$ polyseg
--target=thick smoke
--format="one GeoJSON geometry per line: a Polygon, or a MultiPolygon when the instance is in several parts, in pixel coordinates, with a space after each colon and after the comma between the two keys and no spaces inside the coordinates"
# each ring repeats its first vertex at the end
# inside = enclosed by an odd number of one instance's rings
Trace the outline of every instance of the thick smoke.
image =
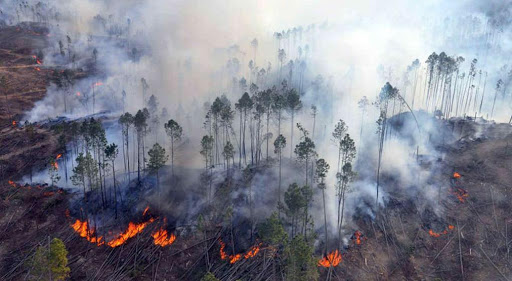
{"type": "MultiPolygon", "coordinates": [[[[303,111],[295,120],[312,132],[311,104],[319,107],[314,140],[320,158],[324,158],[332,165],[327,181],[329,198],[335,198],[336,148],[333,144],[331,134],[335,124],[340,119],[345,120],[358,148],[356,168],[359,176],[347,201],[347,218],[365,202],[375,202],[375,178],[378,150],[375,120],[380,116],[378,110],[370,105],[366,115],[362,115],[357,103],[364,95],[373,102],[384,82],[389,82],[400,90],[408,104],[414,104],[404,76],[408,66],[416,59],[420,61],[418,95],[415,110],[422,109],[425,79],[426,60],[430,53],[444,51],[451,56],[462,56],[466,59],[460,70],[467,71],[472,58],[478,58],[477,68],[487,73],[487,87],[482,116],[489,116],[498,79],[507,79],[510,68],[507,55],[510,51],[510,3],[469,1],[378,1],[274,1],[89,1],[59,1],[44,6],[49,13],[50,47],[44,51],[44,66],[79,69],[88,73],[87,77],[68,88],[48,87],[48,94],[25,118],[32,122],[63,116],[74,119],[102,111],[117,116],[124,111],[133,112],[145,106],[150,95],[155,95],[159,102],[159,110],[166,107],[170,116],[184,125],[185,141],[175,163],[186,168],[201,168],[203,164],[198,151],[205,113],[202,103],[211,103],[215,97],[224,94],[234,103],[241,95],[241,91],[232,81],[245,77],[248,82],[257,80],[246,67],[251,59],[257,66],[268,70],[269,63],[273,72],[259,87],[270,86],[278,79],[290,77],[288,61],[305,56],[303,111]],[[300,27],[303,32],[289,39],[276,39],[275,33],[300,27]],[[286,51],[287,59],[281,69],[277,56],[278,47],[286,51]],[[146,95],[142,94],[141,77],[150,85],[146,95]],[[59,53],[59,40],[64,46],[64,56],[59,53]],[[258,48],[253,48],[250,42],[258,38],[258,48]],[[70,53],[76,56],[76,60],[65,58],[70,53]]],[[[382,162],[382,174],[396,181],[382,184],[383,194],[379,199],[384,205],[388,193],[400,188],[412,198],[422,198],[440,214],[437,198],[439,183],[430,182],[431,174],[437,172],[435,164],[429,172],[420,166],[418,153],[432,159],[442,158],[429,141],[440,136],[438,120],[417,112],[419,127],[410,114],[403,114],[404,124],[391,130],[392,137],[386,142],[382,162]]],[[[14,2],[2,7],[2,17],[6,24],[34,20],[35,15],[20,10],[14,2]]],[[[274,182],[276,174],[269,172],[257,176],[253,184],[260,194],[274,182]]],[[[508,121],[510,110],[508,103],[498,102],[494,116],[499,121],[508,121]]],[[[109,141],[120,143],[120,130],[117,125],[107,126],[109,141]]],[[[258,204],[274,206],[275,200],[268,199],[275,194],[269,193],[269,198],[256,197],[258,204]]],[[[283,122],[283,134],[289,134],[291,125],[288,116],[283,122]]],[[[286,178],[301,181],[291,169],[285,170],[286,178]]],[[[335,200],[331,200],[328,205],[331,214],[336,214],[335,200]]],[[[322,211],[318,209],[314,220],[320,221],[322,211]]],[[[336,226],[336,216],[331,216],[330,224],[336,226]]],[[[157,134],[164,140],[164,132],[161,127],[157,134]]],[[[366,208],[366,212],[373,216],[372,208],[366,208]]],[[[289,146],[283,155],[288,156],[289,146]]],[[[400,112],[408,111],[401,107],[400,112]]]]}

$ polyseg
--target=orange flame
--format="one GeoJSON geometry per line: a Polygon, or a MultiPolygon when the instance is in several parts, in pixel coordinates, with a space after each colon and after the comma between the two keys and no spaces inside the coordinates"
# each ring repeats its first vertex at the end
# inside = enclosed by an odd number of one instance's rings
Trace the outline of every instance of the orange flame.
{"type": "Polygon", "coordinates": [[[57,162],[55,161],[50,164],[57,170],[59,169],[59,166],[57,162]]]}
{"type": "Polygon", "coordinates": [[[439,237],[443,235],[445,235],[449,233],[449,231],[456,229],[454,228],[456,227],[452,225],[448,225],[448,229],[446,229],[443,231],[439,233],[436,232],[431,229],[429,230],[429,234],[430,236],[438,238],[439,237]]]}
{"type": "Polygon", "coordinates": [[[338,250],[335,250],[324,257],[318,261],[318,266],[329,268],[330,267],[334,267],[338,266],[341,261],[342,261],[342,257],[338,250]]]}
{"type": "Polygon", "coordinates": [[[228,257],[227,252],[226,254],[224,250],[225,248],[225,243],[221,240],[219,238],[219,242],[221,246],[220,247],[220,256],[222,260],[224,260],[228,257]]]}
{"type": "Polygon", "coordinates": [[[42,70],[38,67],[33,68],[37,71],[41,71],[42,70]]]}
{"type": "Polygon", "coordinates": [[[8,180],[8,183],[13,187],[17,187],[17,185],[14,181],[10,180],[8,180]]]}
{"type": "Polygon", "coordinates": [[[143,216],[145,216],[149,210],[149,206],[148,206],[144,209],[143,214],[143,216]]]}
{"type": "Polygon", "coordinates": [[[60,159],[62,156],[62,154],[58,154],[56,157],[56,160],[60,159]]]}
{"type": "Polygon", "coordinates": [[[149,219],[151,220],[141,223],[136,223],[130,222],[127,229],[123,232],[124,233],[119,234],[117,238],[109,242],[108,241],[108,246],[113,247],[117,247],[123,244],[129,239],[135,236],[139,233],[143,231],[145,227],[154,221],[154,218],[149,219]]]}
{"type": "Polygon", "coordinates": [[[458,172],[454,172],[453,177],[453,178],[457,179],[461,177],[461,176],[458,172]]]}
{"type": "Polygon", "coordinates": [[[176,237],[173,233],[169,236],[166,230],[161,228],[151,235],[154,239],[154,244],[163,247],[173,244],[176,239],[176,237]]]}
{"type": "Polygon", "coordinates": [[[453,191],[453,193],[461,203],[463,203],[465,202],[465,198],[469,197],[469,194],[464,189],[459,187],[455,187],[453,191]]]}
{"type": "Polygon", "coordinates": [[[219,251],[221,259],[224,260],[228,259],[231,265],[235,263],[243,258],[248,259],[254,257],[260,252],[261,248],[261,242],[257,245],[252,246],[246,253],[242,255],[243,254],[228,255],[225,251],[225,243],[220,239],[219,238],[220,247],[220,251],[219,251]]]}
{"type": "Polygon", "coordinates": [[[261,242],[260,244],[252,246],[249,250],[245,253],[244,258],[247,259],[251,258],[257,255],[259,252],[261,248],[261,242]]]}
{"type": "Polygon", "coordinates": [[[238,261],[242,258],[241,254],[237,254],[233,256],[228,257],[230,258],[230,264],[233,264],[238,261]]]}
{"type": "Polygon", "coordinates": [[[71,226],[74,230],[76,232],[80,235],[80,237],[86,238],[89,242],[96,244],[99,246],[103,245],[105,243],[102,236],[98,237],[95,234],[95,228],[89,229],[88,224],[86,221],[83,222],[77,219],[73,225],[71,226]]]}
{"type": "Polygon", "coordinates": [[[17,125],[17,121],[13,120],[12,123],[13,126],[16,126],[17,125]]]}
{"type": "Polygon", "coordinates": [[[359,245],[361,244],[361,236],[362,234],[358,229],[354,234],[356,244],[359,245]]]}

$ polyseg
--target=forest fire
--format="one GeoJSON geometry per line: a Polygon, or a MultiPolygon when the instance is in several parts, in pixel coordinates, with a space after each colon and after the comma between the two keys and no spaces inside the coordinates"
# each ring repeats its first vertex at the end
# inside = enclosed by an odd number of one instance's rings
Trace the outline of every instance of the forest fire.
{"type": "Polygon", "coordinates": [[[74,230],[74,231],[80,235],[80,237],[86,238],[89,242],[96,244],[97,246],[101,246],[105,243],[102,236],[98,237],[96,236],[95,231],[96,233],[95,228],[89,229],[88,224],[86,221],[83,222],[77,219],[73,225],[71,226],[74,230]]]}
{"type": "Polygon", "coordinates": [[[355,243],[358,245],[360,245],[362,240],[361,238],[362,234],[358,229],[354,234],[355,243]]]}
{"type": "Polygon", "coordinates": [[[41,71],[42,70],[38,67],[33,68],[37,71],[41,71]]]}
{"type": "Polygon", "coordinates": [[[175,235],[171,233],[169,237],[167,230],[161,228],[151,235],[154,239],[154,244],[159,246],[164,247],[173,244],[176,239],[176,237],[175,235]]]}
{"type": "Polygon", "coordinates": [[[12,126],[15,127],[16,127],[17,123],[17,121],[13,120],[12,122],[12,126]]]}
{"type": "Polygon", "coordinates": [[[9,185],[11,185],[13,187],[17,187],[17,185],[14,181],[10,180],[8,180],[9,185]]]}
{"type": "Polygon", "coordinates": [[[228,257],[227,252],[226,254],[224,250],[225,248],[225,243],[221,240],[219,240],[220,246],[220,251],[219,251],[221,259],[224,260],[228,257]]]}
{"type": "Polygon", "coordinates": [[[259,252],[261,248],[261,243],[257,245],[251,247],[244,256],[245,259],[248,259],[253,257],[257,255],[259,252]]]}
{"type": "Polygon", "coordinates": [[[469,195],[467,191],[462,188],[458,187],[454,187],[452,192],[456,197],[459,201],[459,202],[463,203],[465,202],[465,198],[469,197],[469,195]]]}
{"type": "Polygon", "coordinates": [[[119,234],[117,238],[107,243],[108,246],[113,247],[111,248],[117,247],[123,244],[129,239],[133,237],[134,237],[145,229],[145,227],[154,221],[154,218],[151,218],[151,219],[145,222],[141,223],[136,223],[130,222],[127,229],[123,232],[124,233],[119,234]]]}
{"type": "Polygon", "coordinates": [[[220,239],[219,238],[220,247],[220,251],[219,251],[221,259],[224,260],[229,260],[230,264],[233,264],[242,259],[242,257],[245,259],[249,259],[254,257],[260,252],[261,248],[261,243],[258,244],[251,247],[246,253],[242,255],[243,254],[228,255],[225,251],[225,243],[220,239]]]}
{"type": "Polygon", "coordinates": [[[449,231],[451,231],[455,229],[455,226],[451,225],[449,225],[448,228],[443,231],[439,233],[435,232],[431,229],[430,229],[428,233],[429,233],[430,236],[438,238],[439,237],[443,235],[445,235],[449,233],[449,231]]]}
{"type": "Polygon", "coordinates": [[[40,65],[43,63],[36,57],[38,56],[33,55],[32,57],[35,59],[37,64],[40,65]]]}
{"type": "Polygon", "coordinates": [[[453,178],[458,179],[462,176],[457,172],[455,172],[454,171],[453,178]]]}
{"type": "Polygon", "coordinates": [[[342,257],[338,250],[336,250],[328,254],[318,261],[318,266],[325,267],[325,268],[334,267],[338,266],[341,261],[342,261],[342,257]]]}

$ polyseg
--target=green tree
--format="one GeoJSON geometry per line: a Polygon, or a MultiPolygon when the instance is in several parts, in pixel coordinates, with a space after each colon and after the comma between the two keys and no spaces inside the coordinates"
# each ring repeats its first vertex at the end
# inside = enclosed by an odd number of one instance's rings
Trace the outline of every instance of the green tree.
{"type": "Polygon", "coordinates": [[[171,141],[171,172],[173,176],[174,174],[174,148],[175,142],[181,140],[182,134],[182,128],[175,120],[171,119],[166,123],[164,125],[167,135],[170,137],[171,141]]]}
{"type": "Polygon", "coordinates": [[[88,151],[85,156],[81,152],[76,159],[77,165],[74,167],[73,172],[74,173],[71,177],[72,183],[77,186],[83,186],[84,197],[87,202],[86,187],[89,187],[89,190],[91,190],[95,187],[95,183],[94,179],[98,169],[96,165],[94,160],[88,151]]]}
{"type": "Polygon", "coordinates": [[[280,214],[281,204],[281,193],[282,165],[282,152],[286,145],[286,140],[284,136],[280,134],[275,140],[274,143],[274,151],[279,157],[279,168],[278,189],[278,202],[279,218],[281,217],[280,214]]]}
{"type": "MultiPolygon", "coordinates": [[[[133,122],[135,128],[137,133],[137,166],[138,180],[140,183],[141,176],[140,172],[141,168],[140,157],[141,159],[141,152],[140,150],[143,145],[143,139],[147,125],[147,117],[142,110],[138,110],[138,111],[134,117],[133,122]]],[[[144,152],[142,152],[143,154],[143,162],[144,160],[144,152]]]]}
{"type": "Polygon", "coordinates": [[[308,171],[309,163],[312,158],[316,156],[315,145],[313,141],[309,138],[309,134],[307,130],[303,128],[300,124],[296,125],[303,134],[301,142],[297,144],[294,151],[297,156],[297,160],[305,164],[305,185],[308,185],[308,179],[309,169],[308,171]]]}
{"type": "Polygon", "coordinates": [[[286,245],[288,238],[288,236],[277,214],[275,212],[263,222],[258,225],[258,234],[262,241],[270,244],[275,246],[282,245],[286,245]]]}
{"type": "Polygon", "coordinates": [[[341,148],[341,144],[345,135],[347,131],[347,127],[344,121],[340,119],[336,125],[334,130],[332,134],[334,143],[338,148],[338,156],[337,173],[340,172],[341,164],[341,156],[342,152],[341,148]]]}
{"type": "Polygon", "coordinates": [[[337,185],[338,207],[338,233],[341,238],[341,226],[342,228],[345,201],[349,183],[352,181],[355,175],[352,169],[352,165],[351,163],[355,157],[356,151],[355,143],[348,133],[346,134],[343,139],[340,145],[341,157],[343,167],[339,173],[337,173],[337,185]]]}
{"type": "Polygon", "coordinates": [[[204,135],[201,141],[201,149],[200,154],[204,157],[205,163],[205,171],[207,174],[209,169],[210,174],[208,175],[209,179],[209,189],[207,199],[208,197],[208,202],[210,202],[212,194],[212,169],[214,164],[213,161],[213,152],[214,140],[212,136],[210,136],[204,135]]]}
{"type": "Polygon", "coordinates": [[[300,96],[295,89],[292,89],[287,93],[286,98],[286,107],[289,112],[290,112],[291,118],[291,128],[290,149],[290,158],[292,158],[293,148],[294,123],[294,117],[297,111],[301,109],[302,107],[302,103],[300,99],[300,96]]]}
{"type": "Polygon", "coordinates": [[[134,118],[132,114],[131,114],[127,112],[120,116],[118,123],[119,122],[121,124],[122,130],[123,153],[123,159],[125,167],[125,171],[128,171],[128,178],[130,182],[130,173],[129,142],[129,131],[134,122],[134,118]],[[125,145],[126,147],[126,153],[125,150],[125,145]]]}
{"type": "Polygon", "coordinates": [[[286,280],[295,281],[303,281],[318,280],[319,275],[317,268],[316,261],[313,255],[313,247],[307,243],[302,236],[297,236],[292,239],[289,245],[285,250],[286,264],[286,280]]]}
{"type": "Polygon", "coordinates": [[[350,182],[352,182],[356,174],[352,169],[352,165],[350,162],[343,165],[342,172],[337,174],[338,180],[338,197],[341,198],[342,205],[341,206],[341,214],[338,214],[339,219],[338,228],[338,234],[340,241],[340,247],[341,245],[341,229],[343,221],[344,215],[344,208],[346,196],[346,193],[350,192],[350,182]]]}
{"type": "Polygon", "coordinates": [[[291,235],[293,238],[298,231],[298,224],[300,220],[304,213],[304,210],[307,204],[306,197],[305,195],[307,187],[301,187],[296,183],[292,183],[288,188],[284,195],[284,200],[286,207],[285,212],[290,221],[292,229],[291,230],[291,235]]]}
{"type": "Polygon", "coordinates": [[[226,164],[227,169],[228,177],[229,175],[229,163],[230,159],[232,159],[234,165],[234,155],[235,151],[233,145],[230,143],[232,142],[227,141],[226,145],[225,145],[222,153],[225,159],[227,166],[226,164]]]}
{"type": "Polygon", "coordinates": [[[327,175],[328,171],[330,167],[328,163],[323,159],[318,159],[316,163],[316,173],[317,179],[318,181],[319,179],[318,188],[322,190],[323,207],[324,211],[324,225],[325,237],[326,253],[327,251],[328,240],[327,221],[326,209],[325,196],[325,188],[326,190],[325,178],[327,175]]]}
{"type": "Polygon", "coordinates": [[[63,241],[55,237],[51,242],[49,246],[43,245],[39,246],[28,265],[30,269],[29,273],[33,280],[64,280],[69,277],[70,269],[68,266],[68,261],[67,256],[68,252],[63,241]]]}
{"type": "Polygon", "coordinates": [[[51,159],[49,162],[49,167],[48,172],[51,182],[51,186],[54,186],[60,179],[61,178],[59,174],[58,173],[58,165],[56,161],[57,160],[51,159]]]}
{"type": "Polygon", "coordinates": [[[241,167],[241,158],[244,157],[244,164],[247,164],[246,157],[246,148],[245,144],[246,134],[246,126],[248,113],[250,112],[254,104],[251,98],[246,91],[234,106],[239,110],[240,120],[240,143],[241,145],[239,162],[241,167]]]}
{"type": "Polygon", "coordinates": [[[116,182],[115,165],[115,159],[117,158],[118,152],[118,146],[114,143],[111,144],[106,146],[105,151],[105,155],[107,159],[107,160],[111,161],[112,165],[113,181],[114,191],[115,211],[115,218],[117,219],[118,212],[117,205],[118,204],[117,197],[117,186],[116,182]]]}
{"type": "Polygon", "coordinates": [[[165,152],[165,149],[161,147],[158,143],[155,143],[152,148],[148,152],[149,157],[149,162],[148,167],[151,173],[153,173],[157,175],[157,182],[158,190],[160,186],[159,177],[159,171],[165,164],[165,163],[168,159],[168,157],[165,152]]]}

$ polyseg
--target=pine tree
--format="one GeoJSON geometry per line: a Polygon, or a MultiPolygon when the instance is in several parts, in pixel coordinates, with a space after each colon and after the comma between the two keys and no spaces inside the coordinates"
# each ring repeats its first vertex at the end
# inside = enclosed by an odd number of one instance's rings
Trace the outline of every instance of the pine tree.
{"type": "Polygon", "coordinates": [[[63,241],[55,237],[51,242],[49,246],[43,245],[38,247],[34,255],[28,264],[30,270],[29,273],[33,280],[64,280],[69,277],[70,269],[68,266],[68,261],[67,256],[68,252],[63,241]]]}
{"type": "Polygon", "coordinates": [[[156,174],[157,178],[157,186],[160,190],[159,171],[165,164],[168,158],[166,154],[165,149],[161,147],[158,143],[155,143],[152,148],[148,151],[149,159],[148,167],[151,173],[156,174]]]}
{"type": "Polygon", "coordinates": [[[282,206],[281,197],[281,185],[282,165],[282,152],[286,145],[286,140],[284,136],[283,135],[279,135],[274,142],[274,151],[279,157],[279,170],[278,191],[278,201],[279,219],[281,216],[280,217],[281,204],[282,206]]]}
{"type": "Polygon", "coordinates": [[[182,128],[177,122],[172,119],[165,124],[164,125],[167,135],[170,137],[171,141],[171,172],[174,177],[174,150],[175,142],[181,140],[182,134],[182,128]]]}

